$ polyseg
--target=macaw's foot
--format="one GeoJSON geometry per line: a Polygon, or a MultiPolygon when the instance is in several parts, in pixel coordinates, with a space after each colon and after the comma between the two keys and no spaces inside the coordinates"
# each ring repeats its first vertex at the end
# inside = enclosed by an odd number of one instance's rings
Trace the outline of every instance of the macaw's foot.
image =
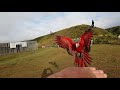
{"type": "Polygon", "coordinates": [[[81,58],[83,57],[83,53],[77,53],[77,55],[80,59],[81,58]]]}

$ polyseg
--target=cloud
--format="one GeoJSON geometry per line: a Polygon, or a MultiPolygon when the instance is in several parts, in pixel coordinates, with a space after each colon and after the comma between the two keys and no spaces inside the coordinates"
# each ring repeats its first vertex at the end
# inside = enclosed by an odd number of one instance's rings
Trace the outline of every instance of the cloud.
{"type": "Polygon", "coordinates": [[[120,25],[120,12],[0,12],[0,42],[13,42],[27,40],[33,39],[37,37],[45,35],[50,33],[50,31],[54,31],[53,32],[66,28],[73,26],[82,24],[86,24],[91,25],[91,20],[94,20],[95,22],[95,26],[103,28],[108,28],[114,26],[120,25]]]}

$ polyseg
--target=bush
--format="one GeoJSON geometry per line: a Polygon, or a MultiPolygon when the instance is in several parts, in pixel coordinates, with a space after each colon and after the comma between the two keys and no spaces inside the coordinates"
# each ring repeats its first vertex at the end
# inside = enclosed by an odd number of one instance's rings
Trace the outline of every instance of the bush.
{"type": "Polygon", "coordinates": [[[109,34],[104,34],[106,35],[100,35],[96,37],[93,39],[95,44],[111,44],[111,41],[113,41],[117,40],[117,36],[109,34]]]}

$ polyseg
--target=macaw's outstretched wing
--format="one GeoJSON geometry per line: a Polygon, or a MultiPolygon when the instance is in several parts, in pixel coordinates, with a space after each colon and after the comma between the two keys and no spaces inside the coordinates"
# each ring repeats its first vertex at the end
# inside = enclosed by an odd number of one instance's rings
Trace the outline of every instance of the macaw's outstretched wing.
{"type": "Polygon", "coordinates": [[[60,47],[65,49],[70,52],[68,53],[70,54],[72,50],[72,46],[74,43],[74,41],[70,38],[63,36],[61,36],[57,35],[55,41],[60,47]]]}
{"type": "Polygon", "coordinates": [[[89,52],[90,50],[90,46],[93,35],[93,31],[92,33],[91,29],[87,30],[84,34],[82,34],[80,38],[84,41],[85,52],[89,52]]]}

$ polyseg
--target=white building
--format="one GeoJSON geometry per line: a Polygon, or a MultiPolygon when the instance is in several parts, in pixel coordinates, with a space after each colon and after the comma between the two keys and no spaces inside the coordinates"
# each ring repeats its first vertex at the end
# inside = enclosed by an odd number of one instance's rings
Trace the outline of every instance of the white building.
{"type": "Polygon", "coordinates": [[[21,51],[19,52],[26,51],[37,50],[38,49],[38,45],[37,41],[26,41],[22,42],[18,42],[4,43],[0,43],[0,55],[8,54],[13,53],[17,53],[15,52],[21,51]],[[18,47],[18,45],[19,45],[19,46],[18,47]]]}
{"type": "Polygon", "coordinates": [[[10,48],[16,48],[16,45],[21,45],[23,47],[27,47],[27,42],[16,42],[14,43],[10,43],[10,48]]]}

